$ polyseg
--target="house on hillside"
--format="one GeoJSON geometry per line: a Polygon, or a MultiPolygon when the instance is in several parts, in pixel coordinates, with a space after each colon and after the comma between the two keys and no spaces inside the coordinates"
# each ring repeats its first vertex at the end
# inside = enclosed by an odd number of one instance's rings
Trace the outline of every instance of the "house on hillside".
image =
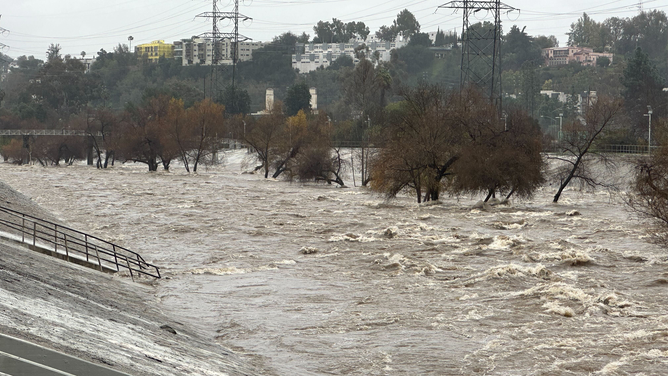
{"type": "Polygon", "coordinates": [[[576,62],[586,66],[595,66],[599,58],[603,57],[607,58],[612,62],[614,54],[610,53],[595,53],[592,48],[586,47],[569,46],[567,47],[556,47],[546,48],[542,50],[542,55],[547,66],[551,66],[566,65],[572,62],[576,62]]]}

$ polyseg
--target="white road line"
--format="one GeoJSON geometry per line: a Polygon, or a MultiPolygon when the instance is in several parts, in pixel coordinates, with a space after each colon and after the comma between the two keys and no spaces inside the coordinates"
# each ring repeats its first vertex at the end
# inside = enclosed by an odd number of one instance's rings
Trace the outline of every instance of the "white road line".
{"type": "MultiPolygon", "coordinates": [[[[25,359],[11,354],[0,351],[0,356],[3,356],[17,360],[37,367],[51,371],[61,375],[68,376],[76,376],[76,375],[58,370],[54,368],[25,359]]],[[[0,374],[0,375],[4,375],[5,374],[0,374]]]]}

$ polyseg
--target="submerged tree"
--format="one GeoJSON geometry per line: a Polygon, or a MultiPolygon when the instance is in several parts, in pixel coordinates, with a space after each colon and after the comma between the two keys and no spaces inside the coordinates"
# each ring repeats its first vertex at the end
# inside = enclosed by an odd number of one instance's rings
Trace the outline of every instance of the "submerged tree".
{"type": "MultiPolygon", "coordinates": [[[[277,157],[276,155],[278,146],[281,142],[285,125],[285,117],[282,110],[282,102],[275,102],[271,113],[256,120],[249,119],[245,126],[246,130],[244,133],[244,140],[256,154],[261,164],[255,170],[264,169],[264,178],[268,178],[271,164],[277,157]]],[[[246,123],[246,120],[241,121],[246,123]]]]}
{"type": "Polygon", "coordinates": [[[438,199],[441,189],[441,181],[450,171],[450,167],[459,157],[457,145],[461,135],[451,121],[454,117],[451,111],[452,96],[448,96],[442,89],[436,86],[423,85],[415,89],[405,90],[403,94],[404,99],[390,115],[389,125],[383,140],[383,145],[371,167],[371,188],[384,193],[390,198],[405,190],[413,191],[418,201],[438,199]]]}
{"type": "MultiPolygon", "coordinates": [[[[664,147],[657,149],[648,160],[644,158],[637,162],[635,170],[635,175],[631,191],[627,197],[627,204],[637,213],[642,217],[652,220],[655,224],[657,228],[656,234],[659,241],[664,244],[668,244],[668,149],[664,147]]],[[[658,123],[658,128],[665,131],[665,122],[658,123]]],[[[665,144],[665,136],[664,134],[660,143],[665,144]]]]}
{"type": "Polygon", "coordinates": [[[452,178],[449,184],[449,190],[454,193],[486,193],[486,202],[498,192],[505,194],[507,199],[514,195],[525,198],[530,196],[543,182],[542,136],[538,126],[526,112],[515,110],[502,119],[498,117],[495,107],[490,104],[478,103],[483,105],[476,111],[467,111],[468,118],[465,125],[467,136],[465,142],[466,147],[462,147],[459,159],[452,169],[452,178]]]}
{"type": "Polygon", "coordinates": [[[599,177],[604,173],[596,173],[595,168],[604,169],[614,167],[614,163],[603,154],[597,152],[594,148],[595,143],[614,127],[622,108],[622,99],[599,97],[596,102],[588,106],[583,118],[577,118],[564,125],[563,137],[559,145],[562,154],[550,157],[561,162],[557,170],[557,176],[560,181],[558,190],[552,201],[557,203],[563,191],[574,179],[592,187],[605,185],[604,180],[599,177]]]}
{"type": "Polygon", "coordinates": [[[447,187],[451,193],[487,193],[489,197],[497,191],[528,197],[542,182],[541,133],[525,112],[514,112],[504,121],[499,115],[496,108],[479,92],[473,89],[447,94],[438,86],[423,85],[404,92],[404,101],[396,105],[390,116],[390,123],[378,157],[373,164],[372,188],[392,197],[405,190],[411,191],[419,202],[439,199],[440,192],[447,187]]]}

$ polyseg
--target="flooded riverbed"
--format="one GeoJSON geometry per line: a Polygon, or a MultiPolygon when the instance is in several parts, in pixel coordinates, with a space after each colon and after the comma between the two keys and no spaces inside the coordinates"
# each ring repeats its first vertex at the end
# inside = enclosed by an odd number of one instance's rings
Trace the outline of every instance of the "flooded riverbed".
{"type": "Polygon", "coordinates": [[[636,221],[616,198],[603,191],[588,193],[567,191],[558,205],[550,203],[555,187],[544,187],[534,199],[484,211],[470,208],[479,198],[446,198],[434,205],[417,205],[408,197],[387,202],[365,189],[265,180],[260,175],[243,174],[243,152],[229,153],[227,163],[190,176],[181,171],[148,173],[143,165],[125,164],[104,171],[81,165],[51,168],[0,164],[3,181],[28,196],[72,227],[106,238],[141,253],[146,260],[160,266],[164,276],[155,291],[166,314],[234,350],[260,359],[281,375],[423,375],[494,374],[499,375],[662,374],[668,367],[668,293],[668,252],[649,242],[643,224],[636,221]]]}

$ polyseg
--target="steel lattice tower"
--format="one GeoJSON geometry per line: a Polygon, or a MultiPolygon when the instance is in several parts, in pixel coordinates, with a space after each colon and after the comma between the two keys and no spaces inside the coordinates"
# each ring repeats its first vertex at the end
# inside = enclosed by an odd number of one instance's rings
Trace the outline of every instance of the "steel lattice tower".
{"type": "Polygon", "coordinates": [[[213,0],[213,8],[212,12],[207,12],[199,14],[195,17],[208,18],[212,18],[212,32],[199,35],[202,37],[211,38],[213,43],[212,60],[212,69],[213,87],[214,93],[219,93],[218,82],[218,67],[222,58],[222,39],[229,39],[231,42],[231,56],[233,64],[233,68],[232,85],[235,86],[236,65],[238,61],[238,46],[239,42],[250,40],[250,38],[239,34],[239,18],[243,21],[252,19],[239,13],[239,0],[234,0],[234,11],[230,12],[220,12],[218,5],[218,0],[213,0]],[[224,19],[228,19],[232,20],[234,27],[232,33],[221,33],[218,27],[218,22],[224,19]]]}
{"type": "Polygon", "coordinates": [[[462,1],[452,1],[437,7],[463,11],[462,41],[461,74],[460,84],[462,88],[469,85],[475,86],[488,95],[491,101],[497,105],[500,111],[502,94],[501,81],[501,56],[500,52],[501,30],[501,12],[507,13],[518,9],[502,3],[498,0],[492,1],[478,1],[464,0],[462,1]],[[471,24],[471,18],[480,12],[491,13],[494,20],[493,24],[471,24]]]}

